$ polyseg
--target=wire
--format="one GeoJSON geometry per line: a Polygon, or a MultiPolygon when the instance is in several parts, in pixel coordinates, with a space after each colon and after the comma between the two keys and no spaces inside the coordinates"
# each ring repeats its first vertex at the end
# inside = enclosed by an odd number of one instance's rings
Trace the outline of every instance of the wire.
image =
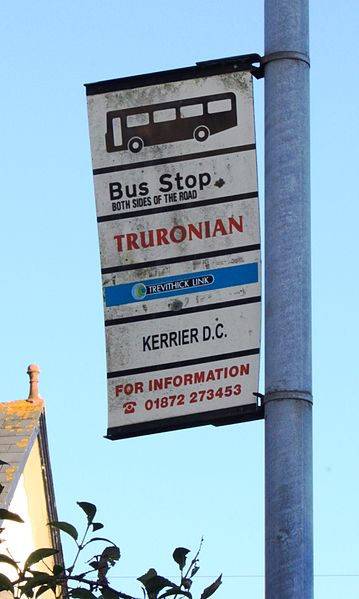
{"type": "MultiPolygon", "coordinates": [[[[359,574],[314,574],[314,578],[359,578],[359,574]]],[[[222,578],[264,578],[264,575],[260,574],[241,574],[237,575],[222,575],[222,578]]],[[[131,579],[136,580],[138,576],[130,576],[127,575],[123,576],[110,576],[107,578],[116,579],[131,579]]],[[[196,575],[196,578],[206,578],[208,579],[217,577],[214,575],[196,575]]]]}

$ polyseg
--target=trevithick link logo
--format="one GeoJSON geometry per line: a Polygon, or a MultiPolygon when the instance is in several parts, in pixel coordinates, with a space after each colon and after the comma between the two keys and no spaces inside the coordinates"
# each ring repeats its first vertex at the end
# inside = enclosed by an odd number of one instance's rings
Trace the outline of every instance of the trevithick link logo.
{"type": "Polygon", "coordinates": [[[132,296],[134,299],[139,301],[144,299],[147,293],[147,289],[145,285],[142,283],[138,283],[133,286],[132,291],[132,296]]]}
{"type": "Polygon", "coordinates": [[[213,274],[186,278],[181,278],[153,284],[136,283],[131,290],[131,294],[134,299],[138,301],[144,300],[146,297],[163,294],[175,294],[179,292],[200,287],[213,285],[215,280],[213,274]]]}

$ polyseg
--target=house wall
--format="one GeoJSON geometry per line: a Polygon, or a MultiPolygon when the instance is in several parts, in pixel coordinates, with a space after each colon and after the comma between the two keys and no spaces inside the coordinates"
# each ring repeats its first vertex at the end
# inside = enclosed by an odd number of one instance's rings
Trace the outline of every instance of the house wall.
{"type": "MultiPolygon", "coordinates": [[[[47,506],[38,439],[36,439],[23,472],[17,485],[14,496],[9,506],[9,510],[18,514],[24,520],[24,524],[5,520],[3,524],[4,530],[0,537],[4,540],[0,552],[10,554],[13,559],[23,565],[30,553],[36,549],[53,547],[50,530],[47,524],[49,520],[47,506]]],[[[14,579],[14,569],[1,562],[0,570],[12,580],[14,579]]],[[[44,564],[40,562],[34,567],[38,570],[48,571],[44,564]]],[[[51,568],[54,563],[53,558],[47,558],[46,562],[51,568]]],[[[50,593],[44,593],[44,599],[50,599],[55,596],[50,593]]],[[[0,598],[5,599],[6,593],[0,593],[0,598]]]]}
{"type": "MultiPolygon", "coordinates": [[[[14,560],[22,565],[27,557],[35,548],[33,543],[32,528],[29,515],[28,501],[25,488],[23,474],[16,487],[15,493],[8,510],[19,515],[24,520],[24,524],[6,520],[3,521],[4,530],[0,537],[5,540],[2,545],[2,552],[11,556],[14,560]]],[[[12,578],[14,574],[13,570],[5,564],[1,564],[1,571],[9,577],[12,578]]]]}
{"type": "Polygon", "coordinates": [[[29,519],[31,523],[33,544],[34,548],[47,547],[53,547],[49,525],[47,526],[49,519],[43,477],[43,467],[41,463],[39,444],[37,439],[36,439],[25,467],[23,476],[28,508],[29,519]]]}

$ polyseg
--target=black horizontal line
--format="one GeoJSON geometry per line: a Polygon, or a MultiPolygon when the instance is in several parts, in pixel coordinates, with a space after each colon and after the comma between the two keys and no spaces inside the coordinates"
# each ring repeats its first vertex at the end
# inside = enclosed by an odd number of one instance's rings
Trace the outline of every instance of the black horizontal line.
{"type": "Polygon", "coordinates": [[[237,253],[241,253],[258,250],[260,249],[260,244],[247,245],[249,246],[238,247],[216,251],[194,254],[183,256],[179,256],[159,260],[147,261],[139,263],[108,267],[102,269],[101,272],[103,275],[118,272],[122,272],[136,269],[149,268],[155,266],[161,266],[165,265],[185,262],[194,260],[198,260],[207,258],[223,256],[237,253]]]}
{"type": "Polygon", "coordinates": [[[128,438],[156,433],[166,432],[200,426],[209,425],[220,426],[257,420],[264,418],[264,409],[255,403],[238,406],[228,407],[227,408],[194,413],[185,415],[160,419],[152,421],[147,421],[125,425],[113,427],[107,429],[107,438],[112,440],[128,438]]]}
{"type": "Polygon", "coordinates": [[[85,84],[87,96],[101,94],[116,91],[134,89],[140,87],[156,85],[170,82],[183,81],[199,78],[214,76],[224,73],[235,73],[239,71],[251,70],[254,62],[259,62],[259,54],[247,54],[242,56],[225,58],[218,61],[205,61],[192,66],[131,76],[85,84]]]}
{"type": "Polygon", "coordinates": [[[245,350],[212,356],[210,356],[194,359],[177,361],[173,363],[168,363],[146,367],[136,368],[112,372],[108,372],[107,377],[108,379],[126,376],[141,374],[149,372],[156,372],[169,369],[189,366],[210,363],[216,361],[236,358],[259,354],[259,348],[253,348],[255,349],[245,350]]]}
{"type": "Polygon", "coordinates": [[[250,298],[245,298],[223,302],[191,307],[192,308],[187,308],[176,311],[165,311],[148,314],[143,314],[136,316],[127,317],[105,320],[105,327],[119,325],[148,320],[152,320],[160,318],[182,316],[187,314],[231,307],[241,305],[256,303],[261,301],[261,296],[255,296],[250,298]]]}
{"type": "Polygon", "coordinates": [[[145,210],[141,210],[116,214],[112,214],[98,217],[97,220],[98,223],[123,219],[156,214],[177,210],[185,210],[191,208],[201,207],[223,203],[240,201],[248,199],[254,199],[258,197],[258,192],[250,192],[246,193],[223,197],[215,198],[207,200],[187,203],[186,201],[179,204],[174,204],[166,205],[160,208],[153,208],[145,210]]]}
{"type": "Polygon", "coordinates": [[[152,160],[140,162],[97,168],[93,170],[93,176],[114,172],[124,171],[172,163],[209,157],[246,151],[255,150],[255,144],[249,144],[228,148],[224,148],[191,154],[187,154],[152,160]]]}

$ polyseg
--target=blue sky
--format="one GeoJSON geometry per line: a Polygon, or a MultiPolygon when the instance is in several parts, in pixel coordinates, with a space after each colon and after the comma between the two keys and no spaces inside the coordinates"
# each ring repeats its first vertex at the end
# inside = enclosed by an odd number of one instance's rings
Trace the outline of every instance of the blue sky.
{"type": "MultiPolygon", "coordinates": [[[[27,397],[26,367],[31,361],[41,367],[40,390],[46,401],[49,438],[59,514],[62,519],[81,520],[76,500],[96,502],[107,534],[119,543],[123,555],[117,574],[123,590],[139,594],[139,587],[130,580],[153,566],[166,576],[177,575],[170,556],[175,546],[182,545],[196,550],[202,534],[205,538],[198,591],[222,571],[225,578],[217,599],[234,595],[248,599],[263,597],[264,549],[264,432],[263,421],[219,428],[209,427],[113,442],[104,439],[107,423],[105,350],[99,257],[84,83],[190,65],[197,61],[252,52],[263,54],[263,2],[258,0],[209,2],[117,1],[2,0],[0,9],[1,69],[1,196],[0,247],[2,282],[1,307],[1,401],[27,397]]],[[[311,72],[313,333],[315,545],[315,586],[317,599],[358,598],[359,490],[358,382],[357,249],[358,193],[356,185],[359,93],[357,80],[359,12],[357,0],[341,2],[311,2],[311,72]]],[[[263,81],[254,82],[260,198],[263,215],[263,81]]]]}

